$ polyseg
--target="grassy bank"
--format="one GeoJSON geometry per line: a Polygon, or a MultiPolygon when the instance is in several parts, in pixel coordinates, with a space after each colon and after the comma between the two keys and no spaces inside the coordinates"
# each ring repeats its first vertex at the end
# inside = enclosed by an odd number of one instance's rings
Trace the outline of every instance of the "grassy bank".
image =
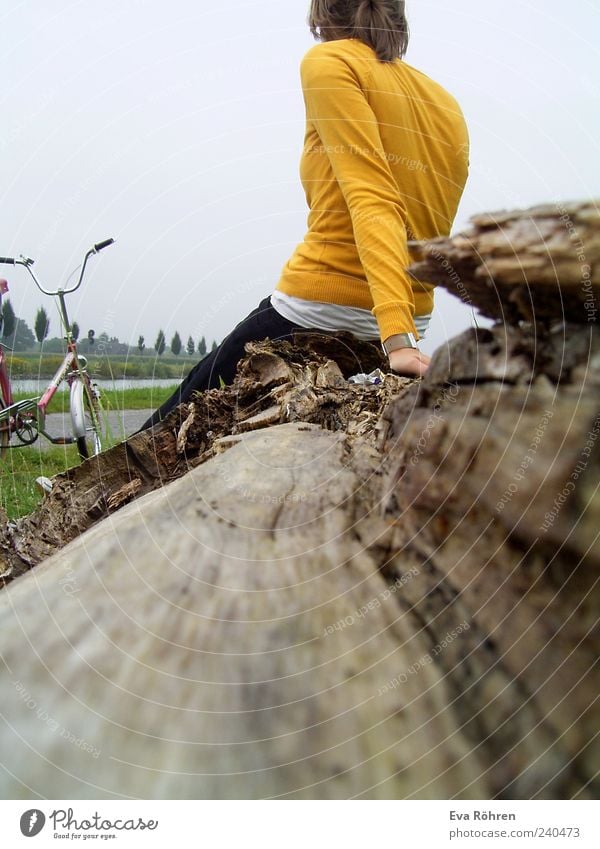
{"type": "MultiPolygon", "coordinates": [[[[198,360],[198,356],[162,357],[149,357],[131,356],[130,358],[86,355],[88,362],[88,371],[94,379],[119,379],[123,378],[142,379],[164,379],[172,378],[176,381],[180,380],[198,360]]],[[[14,355],[7,354],[7,367],[12,380],[25,379],[51,378],[62,363],[63,357],[59,354],[19,353],[14,355]]]]}
{"type": "MultiPolygon", "coordinates": [[[[101,397],[103,408],[109,411],[135,410],[146,409],[156,409],[170,396],[178,384],[175,380],[170,387],[156,387],[150,386],[146,388],[102,390],[101,397]]],[[[69,395],[66,391],[56,393],[48,410],[49,413],[69,412],[69,395]]],[[[15,393],[14,400],[16,401],[31,397],[31,393],[15,393]]]]}

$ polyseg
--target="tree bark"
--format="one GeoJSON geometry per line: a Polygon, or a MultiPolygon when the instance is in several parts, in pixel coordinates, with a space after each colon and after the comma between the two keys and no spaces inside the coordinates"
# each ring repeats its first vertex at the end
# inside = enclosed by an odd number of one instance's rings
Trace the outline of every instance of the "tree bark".
{"type": "Polygon", "coordinates": [[[546,325],[562,322],[585,323],[598,322],[600,285],[600,201],[589,202],[544,204],[527,209],[480,214],[472,217],[470,229],[452,238],[440,238],[413,245],[414,264],[409,269],[415,278],[442,286],[487,317],[514,324],[523,321],[546,325]]]}

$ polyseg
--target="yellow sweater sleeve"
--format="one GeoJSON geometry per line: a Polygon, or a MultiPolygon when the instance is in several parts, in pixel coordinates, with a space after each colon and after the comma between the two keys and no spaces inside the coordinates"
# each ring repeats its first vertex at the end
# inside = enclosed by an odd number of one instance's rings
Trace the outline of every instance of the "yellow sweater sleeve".
{"type": "Polygon", "coordinates": [[[301,77],[307,116],[316,129],[350,213],[356,245],[370,290],[374,306],[372,311],[377,320],[382,340],[398,333],[412,332],[418,338],[413,319],[415,308],[410,278],[405,269],[409,264],[406,224],[406,209],[383,150],[377,119],[354,72],[342,57],[319,52],[313,48],[304,58],[301,65],[301,77]]]}

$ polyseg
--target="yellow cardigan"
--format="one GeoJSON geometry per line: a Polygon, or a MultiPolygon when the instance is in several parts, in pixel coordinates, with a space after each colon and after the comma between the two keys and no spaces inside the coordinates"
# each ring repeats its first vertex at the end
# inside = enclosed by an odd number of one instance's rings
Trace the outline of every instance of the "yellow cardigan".
{"type": "Polygon", "coordinates": [[[469,137],[463,114],[455,99],[439,84],[398,58],[392,63],[380,63],[371,47],[356,38],[319,43],[306,52],[300,67],[307,122],[300,174],[309,209],[307,234],[284,267],[276,289],[299,298],[370,309],[377,319],[382,341],[397,333],[416,332],[412,316],[430,313],[433,307],[433,286],[415,281],[405,270],[410,263],[407,240],[449,235],[468,174],[469,137]]]}

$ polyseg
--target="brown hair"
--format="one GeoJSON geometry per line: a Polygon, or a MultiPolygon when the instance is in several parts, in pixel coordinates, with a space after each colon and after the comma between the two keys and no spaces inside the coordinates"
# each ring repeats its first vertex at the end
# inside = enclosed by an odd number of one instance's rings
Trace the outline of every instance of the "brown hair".
{"type": "Polygon", "coordinates": [[[390,62],[406,53],[409,39],[409,30],[405,12],[405,0],[311,0],[308,22],[311,32],[317,40],[328,41],[344,38],[357,38],[372,47],[380,61],[390,62]]]}

